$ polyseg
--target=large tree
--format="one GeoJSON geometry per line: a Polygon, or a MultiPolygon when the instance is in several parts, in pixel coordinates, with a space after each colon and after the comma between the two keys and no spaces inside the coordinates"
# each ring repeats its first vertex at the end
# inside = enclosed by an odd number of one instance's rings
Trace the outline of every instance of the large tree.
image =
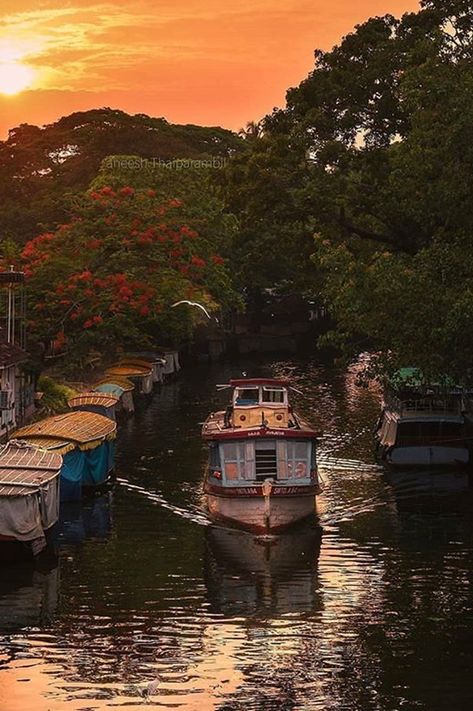
{"type": "Polygon", "coordinates": [[[136,189],[130,186],[118,188],[104,187],[89,191],[76,203],[75,212],[69,222],[28,242],[22,250],[20,262],[26,273],[28,294],[32,312],[29,326],[31,339],[47,348],[52,340],[54,349],[68,353],[68,364],[86,363],[92,355],[106,360],[120,348],[152,345],[157,342],[178,342],[190,334],[196,312],[191,309],[170,309],[173,302],[182,299],[195,299],[214,311],[233,304],[234,296],[224,258],[217,252],[215,242],[203,219],[197,223],[190,218],[179,198],[163,199],[152,189],[136,189]]]}
{"type": "Polygon", "coordinates": [[[368,347],[384,353],[383,367],[395,368],[400,364],[418,365],[432,376],[446,370],[465,377],[470,361],[473,301],[472,243],[473,95],[472,43],[473,12],[467,0],[426,0],[418,13],[408,13],[400,20],[390,16],[374,18],[359,26],[330,52],[316,52],[315,70],[297,87],[288,92],[286,109],[274,111],[263,123],[263,135],[235,160],[241,182],[231,173],[230,193],[247,232],[255,241],[253,267],[265,266],[266,252],[258,259],[258,233],[263,234],[274,264],[279,250],[286,270],[302,283],[301,274],[320,289],[338,325],[332,338],[352,351],[368,347]],[[309,230],[316,234],[316,246],[311,268],[307,259],[309,230]]]}
{"type": "Polygon", "coordinates": [[[153,118],[143,114],[131,115],[119,110],[104,108],[71,114],[43,127],[23,124],[10,130],[8,138],[0,143],[0,239],[10,238],[22,244],[43,229],[51,229],[59,222],[64,221],[64,210],[67,205],[67,196],[84,191],[96,174],[103,159],[109,155],[118,153],[131,154],[146,158],[166,161],[177,158],[203,159],[215,157],[226,158],[238,149],[241,139],[231,131],[217,127],[171,124],[163,118],[153,118]]]}

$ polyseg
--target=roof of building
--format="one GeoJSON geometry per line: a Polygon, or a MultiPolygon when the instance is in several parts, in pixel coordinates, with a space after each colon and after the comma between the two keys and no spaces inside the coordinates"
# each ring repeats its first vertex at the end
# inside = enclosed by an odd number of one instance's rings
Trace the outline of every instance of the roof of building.
{"type": "Polygon", "coordinates": [[[38,491],[41,486],[58,476],[62,465],[62,458],[59,454],[45,451],[25,443],[12,440],[0,451],[0,496],[20,496],[29,495],[38,491]]]}
{"type": "Polygon", "coordinates": [[[21,348],[15,344],[10,343],[4,342],[0,342],[0,368],[9,366],[18,363],[23,362],[28,359],[28,353],[21,348]]]}

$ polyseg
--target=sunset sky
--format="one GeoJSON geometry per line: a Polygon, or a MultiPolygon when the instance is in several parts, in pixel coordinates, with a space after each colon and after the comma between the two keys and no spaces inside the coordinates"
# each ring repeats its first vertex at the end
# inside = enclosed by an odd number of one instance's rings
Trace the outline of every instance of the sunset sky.
{"type": "Polygon", "coordinates": [[[108,106],[136,113],[164,116],[172,122],[217,125],[238,129],[248,121],[258,119],[277,105],[284,105],[285,89],[298,83],[313,67],[313,48],[329,49],[358,23],[373,15],[392,13],[398,15],[418,7],[417,0],[253,0],[233,0],[232,4],[217,0],[87,0],[2,0],[0,8],[0,137],[4,137],[8,129],[22,122],[42,124],[77,110],[108,106]]]}

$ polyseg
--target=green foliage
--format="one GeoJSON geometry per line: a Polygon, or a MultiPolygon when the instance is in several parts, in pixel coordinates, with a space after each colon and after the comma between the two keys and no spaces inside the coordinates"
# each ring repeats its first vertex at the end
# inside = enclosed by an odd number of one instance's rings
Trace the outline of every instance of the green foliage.
{"type": "MultiPolygon", "coordinates": [[[[183,203],[178,198],[164,199],[151,188],[137,190],[129,185],[118,189],[105,186],[76,199],[74,218],[53,232],[45,233],[27,243],[22,253],[22,263],[27,279],[29,302],[34,305],[29,330],[31,339],[66,355],[68,364],[86,365],[92,360],[106,359],[119,348],[134,349],[160,343],[178,343],[190,335],[200,312],[195,309],[170,309],[173,303],[181,299],[196,299],[212,311],[233,305],[235,298],[225,260],[216,250],[215,223],[217,216],[211,212],[206,222],[204,208],[194,220],[191,207],[186,215],[183,203]]],[[[224,219],[219,234],[220,243],[226,244],[226,223],[224,219]]]]}
{"type": "Polygon", "coordinates": [[[38,381],[37,387],[38,391],[43,393],[41,404],[49,414],[61,413],[68,410],[68,400],[72,397],[77,394],[74,390],[64,385],[59,383],[52,378],[47,376],[41,376],[38,381]]]}
{"type": "Polygon", "coordinates": [[[406,14],[400,21],[389,15],[368,20],[329,52],[316,51],[316,68],[300,85],[288,92],[286,109],[276,111],[263,122],[263,134],[232,162],[228,189],[231,206],[241,219],[243,234],[253,246],[248,263],[241,254],[238,263],[243,279],[249,279],[251,263],[267,285],[272,275],[283,278],[276,265],[279,254],[295,284],[313,283],[319,289],[337,325],[329,339],[350,354],[363,349],[379,351],[378,368],[386,372],[405,364],[418,366],[432,378],[446,371],[464,379],[471,377],[473,290],[473,203],[471,199],[473,167],[473,19],[470,2],[463,0],[425,0],[420,12],[406,14]],[[317,234],[311,268],[307,259],[308,231],[317,234]]]}
{"type": "Polygon", "coordinates": [[[163,118],[152,118],[143,114],[129,115],[122,111],[105,108],[82,112],[76,112],[42,128],[25,123],[11,130],[6,141],[0,141],[0,202],[2,206],[0,217],[0,237],[10,238],[22,244],[42,231],[53,229],[55,225],[66,220],[69,199],[86,188],[96,175],[101,163],[108,155],[118,153],[137,155],[145,158],[167,160],[183,157],[197,159],[217,157],[224,158],[238,150],[242,140],[235,134],[222,128],[170,124],[163,118]]]}

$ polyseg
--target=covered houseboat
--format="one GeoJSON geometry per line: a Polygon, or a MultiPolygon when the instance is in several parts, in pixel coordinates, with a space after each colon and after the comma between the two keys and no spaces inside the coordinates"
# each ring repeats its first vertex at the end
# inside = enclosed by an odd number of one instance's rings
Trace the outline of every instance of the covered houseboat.
{"type": "Polygon", "coordinates": [[[116,410],[117,414],[131,415],[134,411],[134,407],[133,392],[135,388],[134,384],[129,380],[123,377],[109,375],[96,382],[93,387],[93,392],[102,393],[113,395],[119,399],[116,410]]]}
{"type": "Polygon", "coordinates": [[[421,373],[415,369],[405,368],[400,371],[386,389],[382,412],[375,430],[375,435],[377,454],[381,461],[393,466],[408,467],[465,466],[471,462],[471,440],[473,429],[466,413],[467,407],[464,390],[449,384],[424,384],[421,373]]]}
{"type": "Polygon", "coordinates": [[[0,449],[0,557],[15,559],[22,553],[36,555],[46,547],[46,535],[59,519],[59,477],[63,458],[55,452],[48,452],[22,442],[13,440],[0,449]]]}
{"type": "Polygon", "coordinates": [[[315,510],[315,496],[319,490],[316,457],[317,434],[295,414],[288,401],[289,383],[285,379],[233,379],[227,387],[233,389],[231,405],[224,411],[212,413],[204,423],[202,434],[209,447],[209,465],[205,480],[205,491],[209,513],[217,519],[228,521],[260,533],[282,531],[297,522],[312,516],[315,510]]]}
{"type": "Polygon", "coordinates": [[[131,363],[127,361],[121,361],[107,368],[105,377],[116,376],[130,380],[136,385],[133,395],[152,395],[154,382],[153,375],[153,365],[150,363],[142,363],[138,364],[135,362],[131,363]]]}
{"type": "Polygon", "coordinates": [[[116,435],[116,423],[111,419],[99,414],[83,411],[73,411],[64,414],[47,418],[18,430],[15,434],[16,438],[47,451],[62,455],[63,459],[60,485],[61,501],[72,501],[80,499],[85,491],[103,486],[109,479],[113,471],[114,453],[114,442],[116,435]]]}
{"type": "Polygon", "coordinates": [[[116,422],[116,409],[119,402],[119,397],[110,393],[92,392],[81,393],[69,399],[68,404],[71,410],[84,411],[91,412],[102,415],[116,422]]]}

